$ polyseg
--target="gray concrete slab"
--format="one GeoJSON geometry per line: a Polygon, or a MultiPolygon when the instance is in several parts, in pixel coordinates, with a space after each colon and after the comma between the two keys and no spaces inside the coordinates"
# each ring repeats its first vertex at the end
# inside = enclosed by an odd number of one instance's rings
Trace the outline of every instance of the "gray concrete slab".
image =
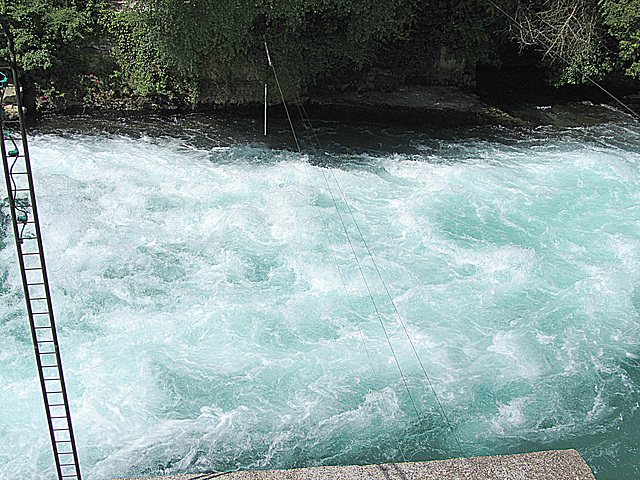
{"type": "Polygon", "coordinates": [[[147,480],[210,480],[216,478],[224,480],[349,480],[360,479],[383,480],[596,480],[591,470],[576,450],[556,450],[513,455],[478,457],[424,462],[355,466],[336,466],[316,467],[285,470],[244,471],[225,473],[219,473],[157,477],[147,480]]]}

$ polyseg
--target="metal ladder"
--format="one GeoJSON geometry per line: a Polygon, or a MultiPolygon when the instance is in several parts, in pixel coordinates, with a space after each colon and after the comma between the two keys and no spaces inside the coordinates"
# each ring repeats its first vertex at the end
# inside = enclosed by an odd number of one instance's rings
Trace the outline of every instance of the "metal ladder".
{"type": "Polygon", "coordinates": [[[21,99],[21,92],[11,35],[4,19],[0,17],[0,22],[4,31],[11,55],[10,65],[0,66],[0,131],[2,138],[0,146],[16,245],[36,359],[58,476],[60,480],[81,479],[78,457],[73,431],[55,325],[49,285],[46,268],[27,142],[25,123],[21,99]],[[16,110],[9,120],[5,118],[5,107],[8,103],[14,105],[16,110]]]}

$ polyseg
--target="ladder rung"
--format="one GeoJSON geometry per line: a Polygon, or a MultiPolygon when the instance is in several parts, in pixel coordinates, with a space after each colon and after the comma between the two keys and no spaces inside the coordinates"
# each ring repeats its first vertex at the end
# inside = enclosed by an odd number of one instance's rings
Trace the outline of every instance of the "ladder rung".
{"type": "MultiPolygon", "coordinates": [[[[42,245],[35,204],[35,195],[31,175],[24,125],[23,111],[20,107],[20,97],[24,94],[17,81],[17,66],[11,62],[10,71],[6,70],[6,75],[13,74],[16,103],[5,97],[5,91],[0,92],[0,113],[4,106],[16,104],[18,108],[18,117],[7,121],[0,114],[0,145],[5,166],[5,172],[12,181],[9,187],[9,193],[13,223],[16,228],[15,242],[19,255],[28,313],[34,340],[41,385],[43,392],[58,472],[61,479],[80,480],[80,471],[67,399],[55,328],[53,324],[53,314],[42,245]],[[15,142],[22,136],[22,147],[15,142]],[[9,170],[6,161],[12,163],[9,170]],[[30,244],[26,240],[36,240],[30,244]],[[14,130],[18,131],[17,135],[12,134],[14,130]],[[36,260],[29,260],[35,256],[36,260]]],[[[4,88],[10,84],[5,76],[4,88]]]]}

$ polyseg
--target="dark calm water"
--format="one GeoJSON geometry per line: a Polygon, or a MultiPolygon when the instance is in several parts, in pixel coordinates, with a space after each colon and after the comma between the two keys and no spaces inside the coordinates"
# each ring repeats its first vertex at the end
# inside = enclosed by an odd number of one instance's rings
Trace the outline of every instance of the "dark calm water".
{"type": "MultiPolygon", "coordinates": [[[[316,123],[322,149],[302,135],[303,153],[296,152],[285,124],[275,122],[267,141],[258,122],[200,117],[129,119],[68,118],[43,120],[32,132],[30,145],[55,310],[83,473],[85,479],[265,468],[277,468],[449,458],[461,454],[437,403],[439,399],[466,456],[576,448],[601,480],[640,477],[640,125],[612,112],[612,121],[578,128],[418,130],[316,123]]],[[[53,479],[55,475],[11,231],[5,226],[0,263],[0,479],[53,479]]]]}

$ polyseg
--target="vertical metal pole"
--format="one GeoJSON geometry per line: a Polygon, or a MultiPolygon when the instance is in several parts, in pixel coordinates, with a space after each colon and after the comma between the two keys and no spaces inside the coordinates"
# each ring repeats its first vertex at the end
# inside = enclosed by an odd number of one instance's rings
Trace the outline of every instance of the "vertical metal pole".
{"type": "Polygon", "coordinates": [[[267,136],[267,85],[265,82],[264,89],[264,136],[267,136]]]}

